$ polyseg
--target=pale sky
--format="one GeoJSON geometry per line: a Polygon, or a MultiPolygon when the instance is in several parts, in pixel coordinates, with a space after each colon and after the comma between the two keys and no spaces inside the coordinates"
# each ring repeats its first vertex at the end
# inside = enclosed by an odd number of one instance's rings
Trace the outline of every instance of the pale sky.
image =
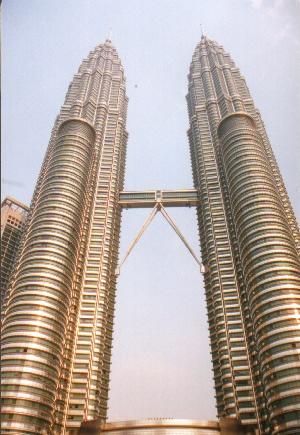
{"type": "MultiPolygon", "coordinates": [[[[298,219],[300,215],[300,145],[300,84],[300,0],[9,0],[3,0],[2,7],[2,197],[11,195],[26,203],[30,201],[55,118],[64,99],[68,85],[81,62],[96,45],[103,42],[112,27],[112,40],[120,55],[126,73],[129,102],[127,130],[129,135],[125,182],[126,190],[161,188],[192,188],[192,180],[187,137],[188,119],[185,98],[187,91],[187,75],[193,52],[201,37],[200,22],[206,35],[220,43],[231,55],[245,77],[252,96],[261,113],[298,219]]],[[[123,267],[118,284],[109,405],[109,420],[116,420],[163,417],[215,419],[215,409],[206,310],[202,278],[194,260],[162,217],[158,215],[123,267]]],[[[123,212],[120,254],[121,259],[149,212],[145,210],[129,210],[123,212]]],[[[195,211],[191,209],[169,209],[170,213],[200,257],[195,211]]]]}

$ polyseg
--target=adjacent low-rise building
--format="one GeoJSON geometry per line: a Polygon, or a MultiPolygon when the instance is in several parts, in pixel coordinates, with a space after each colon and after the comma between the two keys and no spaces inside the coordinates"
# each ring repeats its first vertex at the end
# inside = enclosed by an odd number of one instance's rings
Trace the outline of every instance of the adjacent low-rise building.
{"type": "Polygon", "coordinates": [[[5,298],[10,278],[18,251],[22,234],[23,234],[24,226],[29,209],[26,205],[14,198],[10,197],[6,197],[2,202],[1,207],[1,303],[5,298]]]}
{"type": "Polygon", "coordinates": [[[81,427],[78,431],[74,431],[73,435],[98,435],[102,434],[113,435],[251,435],[255,432],[246,432],[236,419],[232,418],[225,418],[218,421],[194,420],[188,419],[156,418],[154,419],[114,422],[101,423],[99,420],[82,423],[81,427]]]}

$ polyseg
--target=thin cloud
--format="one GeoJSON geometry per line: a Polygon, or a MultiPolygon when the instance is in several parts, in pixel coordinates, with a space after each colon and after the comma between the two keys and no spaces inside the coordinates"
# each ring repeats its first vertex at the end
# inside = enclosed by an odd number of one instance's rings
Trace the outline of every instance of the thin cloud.
{"type": "Polygon", "coordinates": [[[267,21],[272,20],[277,27],[277,31],[272,33],[271,43],[276,44],[281,41],[286,40],[292,43],[298,48],[300,45],[299,31],[296,17],[300,12],[299,5],[300,7],[300,0],[289,0],[289,2],[282,0],[249,0],[251,6],[267,21]]]}
{"type": "Polygon", "coordinates": [[[263,1],[264,0],[250,0],[250,4],[251,4],[253,8],[258,9],[260,9],[262,5],[263,1]]]}

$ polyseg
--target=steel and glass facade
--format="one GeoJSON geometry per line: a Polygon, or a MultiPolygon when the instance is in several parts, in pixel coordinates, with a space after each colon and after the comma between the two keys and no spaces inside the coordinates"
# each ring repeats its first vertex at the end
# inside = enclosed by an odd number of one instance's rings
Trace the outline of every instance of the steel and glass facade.
{"type": "Polygon", "coordinates": [[[2,434],[64,434],[73,427],[78,427],[83,419],[106,418],[116,280],[115,271],[117,263],[120,221],[119,193],[123,187],[127,134],[125,127],[127,107],[124,72],[120,60],[112,43],[108,39],[105,44],[97,46],[82,63],[69,88],[63,105],[54,126],[49,145],[32,201],[26,231],[9,296],[2,332],[2,434]]]}
{"type": "Polygon", "coordinates": [[[203,262],[205,266],[205,285],[218,416],[237,416],[245,426],[258,428],[260,433],[297,433],[300,429],[300,294],[299,230],[259,113],[254,104],[244,79],[228,54],[215,42],[203,37],[194,52],[189,75],[189,91],[187,97],[190,123],[189,138],[195,188],[199,191],[198,221],[203,262]]]}

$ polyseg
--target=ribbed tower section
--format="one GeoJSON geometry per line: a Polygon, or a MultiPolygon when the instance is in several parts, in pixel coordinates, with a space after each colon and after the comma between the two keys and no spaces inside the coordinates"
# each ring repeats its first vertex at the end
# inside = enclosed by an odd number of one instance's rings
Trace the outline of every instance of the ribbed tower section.
{"type": "Polygon", "coordinates": [[[218,416],[237,416],[245,426],[257,428],[260,434],[293,434],[300,430],[300,291],[299,230],[276,162],[259,113],[255,107],[244,79],[227,53],[215,42],[203,36],[194,53],[189,76],[189,91],[187,96],[190,124],[188,132],[195,188],[199,190],[201,205],[198,210],[198,221],[203,262],[205,266],[204,275],[218,416]]]}
{"type": "Polygon", "coordinates": [[[97,46],[82,63],[70,86],[64,103],[54,126],[33,198],[17,266],[9,293],[3,325],[2,342],[2,434],[65,434],[84,420],[99,418],[106,419],[116,282],[115,273],[117,262],[121,215],[118,203],[119,192],[123,187],[127,134],[125,127],[127,107],[124,72],[116,51],[108,39],[105,44],[97,46]]]}

